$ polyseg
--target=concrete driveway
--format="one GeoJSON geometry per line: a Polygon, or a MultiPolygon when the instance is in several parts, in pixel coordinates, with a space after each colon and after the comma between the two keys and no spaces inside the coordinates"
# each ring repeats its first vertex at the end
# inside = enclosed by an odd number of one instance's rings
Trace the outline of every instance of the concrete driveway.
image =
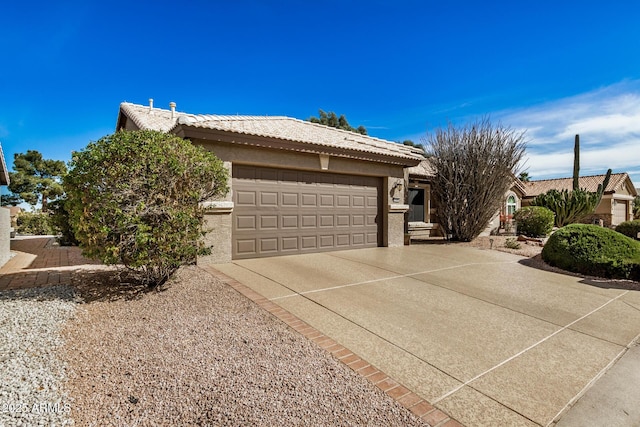
{"type": "Polygon", "coordinates": [[[471,426],[546,426],[555,423],[590,385],[618,360],[640,333],[640,292],[608,287],[607,283],[590,283],[583,279],[535,269],[522,264],[523,258],[502,252],[447,245],[417,245],[397,248],[378,248],[238,261],[214,267],[256,291],[346,347],[461,423],[471,426]]]}

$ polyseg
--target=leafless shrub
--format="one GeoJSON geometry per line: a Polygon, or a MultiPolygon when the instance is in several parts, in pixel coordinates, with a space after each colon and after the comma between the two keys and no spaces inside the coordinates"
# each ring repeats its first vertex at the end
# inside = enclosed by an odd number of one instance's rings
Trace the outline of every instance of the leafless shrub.
{"type": "Polygon", "coordinates": [[[470,241],[479,235],[499,209],[506,192],[514,182],[517,168],[524,154],[526,147],[524,132],[517,131],[499,124],[494,126],[487,117],[468,125],[457,127],[450,123],[447,128],[439,128],[427,138],[428,152],[433,153],[432,162],[436,172],[432,185],[432,191],[439,203],[437,210],[440,224],[453,240],[470,241]]]}

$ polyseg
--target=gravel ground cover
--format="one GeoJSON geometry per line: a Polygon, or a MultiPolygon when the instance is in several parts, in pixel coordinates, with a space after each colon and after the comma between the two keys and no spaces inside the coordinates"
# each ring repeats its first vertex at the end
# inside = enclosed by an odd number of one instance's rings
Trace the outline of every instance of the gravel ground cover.
{"type": "Polygon", "coordinates": [[[66,321],[72,317],[77,310],[78,302],[74,289],[68,286],[52,286],[52,287],[0,292],[0,426],[70,425],[70,400],[63,388],[66,375],[66,366],[57,353],[63,344],[60,335],[61,329],[66,321]]]}
{"type": "Polygon", "coordinates": [[[72,417],[77,425],[114,426],[128,425],[285,426],[369,425],[374,426],[417,426],[425,424],[369,382],[333,358],[327,353],[248,300],[197,267],[185,267],[164,291],[144,293],[132,288],[107,286],[114,273],[104,272],[104,292],[96,291],[101,285],[95,283],[78,291],[92,303],[80,306],[75,317],[67,322],[63,334],[66,343],[59,355],[69,368],[67,385],[72,417]]]}

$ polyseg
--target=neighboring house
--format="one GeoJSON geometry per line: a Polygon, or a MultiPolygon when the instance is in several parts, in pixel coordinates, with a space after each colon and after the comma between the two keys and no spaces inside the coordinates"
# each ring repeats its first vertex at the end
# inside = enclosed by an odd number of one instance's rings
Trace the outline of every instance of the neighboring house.
{"type": "MultiPolygon", "coordinates": [[[[639,194],[627,173],[616,173],[611,175],[610,181],[604,192],[601,202],[597,207],[595,213],[586,218],[584,222],[591,223],[596,222],[602,219],[605,226],[615,226],[625,221],[633,219],[633,198],[639,194]]],[[[528,206],[533,198],[552,189],[561,190],[565,189],[572,190],[573,186],[573,178],[561,178],[559,179],[553,179],[534,181],[524,183],[526,195],[523,200],[523,205],[528,206]]],[[[598,185],[603,182],[605,175],[596,175],[592,176],[584,176],[579,178],[579,187],[591,192],[597,191],[598,185]]]]}
{"type": "Polygon", "coordinates": [[[206,227],[211,230],[205,238],[206,244],[212,246],[212,254],[198,261],[220,263],[238,259],[382,246],[399,246],[404,244],[404,218],[407,207],[404,196],[404,168],[418,165],[423,157],[408,147],[395,143],[288,117],[272,116],[236,116],[188,114],[176,111],[174,102],[169,110],[154,108],[152,102],[149,106],[121,103],[116,128],[130,130],[145,129],[173,133],[209,150],[222,160],[230,171],[230,192],[225,200],[207,202],[206,227]]]}
{"type": "MultiPolygon", "coordinates": [[[[0,266],[4,265],[10,258],[10,244],[11,222],[9,209],[2,207],[0,210],[0,266]]],[[[0,143],[0,184],[5,186],[9,184],[9,177],[1,145],[0,143]]]]}
{"type": "MultiPolygon", "coordinates": [[[[409,208],[407,215],[407,233],[413,238],[443,237],[443,231],[437,221],[437,213],[438,205],[431,192],[431,181],[436,173],[429,159],[424,159],[416,166],[407,168],[407,196],[409,208]]],[[[514,182],[511,188],[506,192],[501,208],[491,220],[481,235],[488,235],[496,232],[510,222],[515,211],[521,207],[521,201],[524,194],[524,184],[514,176],[514,182]]]]}

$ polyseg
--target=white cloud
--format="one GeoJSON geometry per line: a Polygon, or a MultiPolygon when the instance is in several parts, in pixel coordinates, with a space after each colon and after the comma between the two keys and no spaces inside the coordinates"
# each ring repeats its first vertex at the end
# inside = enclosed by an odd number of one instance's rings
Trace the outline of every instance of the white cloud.
{"type": "Polygon", "coordinates": [[[503,124],[518,129],[527,129],[528,144],[526,165],[530,175],[535,179],[553,178],[572,175],[574,136],[579,133],[581,144],[581,175],[605,173],[608,168],[612,168],[615,172],[629,172],[635,185],[640,186],[640,81],[623,81],[623,82],[583,94],[539,105],[513,111],[504,111],[497,114],[503,124]]]}

